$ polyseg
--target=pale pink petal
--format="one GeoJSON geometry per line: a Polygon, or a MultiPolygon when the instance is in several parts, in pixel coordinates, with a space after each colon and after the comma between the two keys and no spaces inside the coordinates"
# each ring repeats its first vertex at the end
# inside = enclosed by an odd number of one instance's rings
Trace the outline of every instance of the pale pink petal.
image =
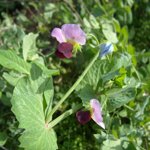
{"type": "Polygon", "coordinates": [[[62,26],[62,30],[67,40],[71,40],[76,42],[81,45],[84,45],[86,42],[86,36],[82,29],[81,29],[79,25],[73,24],[65,24],[62,26]]]}
{"type": "Polygon", "coordinates": [[[54,28],[51,33],[51,36],[56,38],[59,43],[66,42],[66,39],[63,32],[60,28],[54,28]]]}
{"type": "Polygon", "coordinates": [[[100,126],[105,129],[105,124],[104,126],[103,120],[101,108],[101,106],[98,100],[94,99],[92,99],[91,98],[90,103],[92,110],[92,114],[91,118],[100,126]]]}
{"type": "Polygon", "coordinates": [[[96,123],[100,126],[104,129],[105,129],[105,124],[102,122],[98,122],[100,123],[96,123]]]}

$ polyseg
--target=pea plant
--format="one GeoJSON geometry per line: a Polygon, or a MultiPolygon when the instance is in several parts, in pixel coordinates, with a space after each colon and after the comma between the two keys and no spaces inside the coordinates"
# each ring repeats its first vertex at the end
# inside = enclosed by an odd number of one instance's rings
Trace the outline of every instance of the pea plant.
{"type": "MultiPolygon", "coordinates": [[[[79,53],[84,56],[82,52],[89,43],[90,46],[91,39],[94,43],[88,51],[91,51],[93,58],[87,62],[85,69],[79,76],[74,83],[66,92],[59,101],[55,104],[55,93],[53,83],[53,79],[55,76],[59,76],[59,69],[51,69],[46,66],[44,62],[44,58],[38,54],[38,50],[36,46],[36,39],[39,34],[30,33],[23,36],[22,45],[22,53],[18,55],[18,53],[12,50],[0,49],[0,65],[4,68],[3,77],[10,85],[14,87],[11,102],[11,109],[19,123],[18,128],[22,129],[22,132],[19,138],[21,148],[32,150],[54,150],[58,149],[57,140],[57,135],[55,132],[55,127],[65,119],[71,115],[76,118],[79,124],[86,126],[91,119],[96,123],[97,128],[98,128],[105,133],[110,129],[110,114],[114,113],[118,109],[124,107],[131,110],[130,106],[125,105],[132,100],[134,100],[137,93],[137,90],[140,85],[140,78],[133,62],[133,56],[126,50],[119,51],[116,45],[116,41],[100,40],[93,34],[86,34],[79,24],[64,24],[60,28],[56,27],[52,29],[51,36],[58,41],[58,43],[55,54],[59,59],[64,60],[70,59],[78,57],[79,53]],[[72,93],[78,97],[79,103],[64,111],[63,113],[56,117],[53,116],[61,106],[63,102],[67,101],[72,93]]],[[[121,139],[123,140],[130,141],[129,139],[121,139]]]]}

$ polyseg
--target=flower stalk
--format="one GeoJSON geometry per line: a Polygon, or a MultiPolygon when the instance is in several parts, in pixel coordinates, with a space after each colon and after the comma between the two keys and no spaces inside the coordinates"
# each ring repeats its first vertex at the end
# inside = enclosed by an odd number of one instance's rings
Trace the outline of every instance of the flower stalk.
{"type": "Polygon", "coordinates": [[[57,110],[60,106],[70,95],[76,88],[80,83],[83,79],[89,70],[92,66],[99,56],[99,50],[94,57],[86,68],[83,72],[79,77],[78,79],[68,91],[57,104],[47,116],[46,121],[47,122],[49,123],[52,117],[52,116],[57,110]]]}
{"type": "Polygon", "coordinates": [[[48,128],[51,129],[52,128],[64,119],[66,118],[81,108],[83,107],[81,106],[83,105],[79,104],[74,108],[70,109],[66,111],[55,119],[48,124],[48,128]]]}

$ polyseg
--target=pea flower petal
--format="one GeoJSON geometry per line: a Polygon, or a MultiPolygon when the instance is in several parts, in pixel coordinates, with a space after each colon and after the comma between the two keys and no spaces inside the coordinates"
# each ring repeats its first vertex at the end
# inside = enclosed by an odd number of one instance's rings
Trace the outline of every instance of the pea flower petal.
{"type": "Polygon", "coordinates": [[[83,111],[81,110],[77,112],[76,115],[78,121],[83,125],[87,123],[89,120],[90,122],[91,116],[90,111],[83,111]]]}
{"type": "Polygon", "coordinates": [[[76,43],[82,45],[84,45],[86,42],[86,35],[82,29],[81,29],[79,25],[75,24],[65,24],[60,28],[62,29],[58,28],[54,28],[52,31],[51,36],[56,38],[59,43],[65,42],[76,43]]]}
{"type": "Polygon", "coordinates": [[[60,53],[57,49],[55,53],[56,55],[56,56],[62,59],[66,58],[63,53],[60,53]]]}
{"type": "Polygon", "coordinates": [[[66,42],[66,39],[64,34],[60,28],[54,28],[52,31],[51,36],[56,38],[59,43],[66,42]]]}
{"type": "Polygon", "coordinates": [[[100,45],[101,52],[100,53],[100,57],[102,57],[108,54],[113,52],[113,48],[114,49],[112,44],[108,42],[100,45]]]}
{"type": "Polygon", "coordinates": [[[84,32],[82,30],[79,25],[73,24],[65,24],[62,26],[62,30],[65,36],[68,41],[71,40],[69,41],[73,41],[81,45],[84,45],[86,42],[86,36],[84,32]]]}
{"type": "Polygon", "coordinates": [[[101,106],[98,100],[94,99],[91,99],[90,101],[90,105],[92,109],[92,113],[91,118],[100,126],[104,129],[105,129],[105,124],[104,126],[103,120],[101,106]]]}
{"type": "Polygon", "coordinates": [[[65,42],[61,43],[58,45],[58,47],[56,51],[56,55],[60,58],[71,58],[72,56],[72,52],[73,48],[72,44],[65,42]]]}

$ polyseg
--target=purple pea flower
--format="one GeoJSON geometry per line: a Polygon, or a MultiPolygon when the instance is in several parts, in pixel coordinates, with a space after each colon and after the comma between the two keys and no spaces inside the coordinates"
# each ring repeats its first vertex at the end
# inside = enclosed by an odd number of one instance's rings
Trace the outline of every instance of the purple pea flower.
{"type": "Polygon", "coordinates": [[[101,106],[98,100],[94,99],[91,99],[90,101],[90,105],[92,109],[92,113],[91,118],[100,126],[104,129],[105,129],[105,124],[104,126],[103,120],[101,106]]]}
{"type": "Polygon", "coordinates": [[[113,52],[113,48],[114,49],[112,44],[108,42],[100,45],[101,52],[100,53],[100,57],[102,57],[108,54],[113,52]]]}
{"type": "Polygon", "coordinates": [[[88,120],[89,122],[91,118],[100,126],[104,129],[105,129],[105,124],[104,126],[103,120],[101,106],[98,100],[94,99],[91,99],[90,102],[90,107],[91,111],[83,111],[81,110],[76,113],[77,120],[82,124],[84,124],[88,122],[88,120]]]}
{"type": "Polygon", "coordinates": [[[56,38],[59,43],[59,45],[56,51],[56,55],[61,58],[71,58],[72,56],[73,50],[75,50],[75,51],[79,49],[80,49],[80,45],[84,45],[86,42],[86,36],[84,32],[80,27],[79,25],[73,24],[65,24],[60,28],[54,28],[51,33],[51,36],[56,38]],[[72,45],[72,49],[71,47],[70,45],[72,45]]]}

